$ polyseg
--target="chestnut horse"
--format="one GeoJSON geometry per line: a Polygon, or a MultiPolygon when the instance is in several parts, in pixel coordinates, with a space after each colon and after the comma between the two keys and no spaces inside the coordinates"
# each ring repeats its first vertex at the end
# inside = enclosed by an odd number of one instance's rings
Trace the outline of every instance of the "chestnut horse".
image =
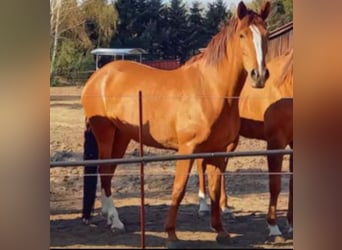
{"type": "MultiPolygon", "coordinates": [[[[130,61],[115,61],[107,64],[92,75],[86,83],[81,96],[81,102],[97,142],[100,159],[122,158],[131,139],[139,142],[139,123],[138,92],[142,90],[143,98],[143,143],[148,146],[160,148],[177,150],[179,154],[187,154],[205,152],[221,152],[238,137],[240,122],[238,110],[238,99],[228,97],[238,97],[247,77],[251,79],[250,83],[253,88],[263,88],[268,74],[265,62],[268,34],[265,22],[270,10],[269,1],[262,5],[260,14],[248,9],[244,3],[240,2],[237,9],[237,17],[232,19],[209,43],[203,57],[197,61],[169,71],[161,70],[130,61]]],[[[229,242],[229,233],[225,232],[221,220],[219,203],[220,189],[220,176],[225,170],[224,158],[214,158],[201,161],[208,171],[209,191],[212,206],[211,213],[211,224],[217,233],[217,241],[224,243],[229,242]]],[[[189,173],[194,160],[177,160],[170,207],[165,224],[168,242],[173,243],[177,241],[176,230],[176,217],[179,206],[184,196],[189,173]]],[[[102,196],[102,213],[107,215],[107,223],[111,225],[112,230],[123,230],[124,226],[114,205],[111,189],[111,180],[117,165],[100,165],[102,196]]]]}
{"type": "MultiPolygon", "coordinates": [[[[292,122],[293,108],[292,102],[293,92],[293,48],[283,55],[276,57],[267,64],[270,74],[270,76],[266,83],[265,88],[256,91],[246,83],[240,95],[239,105],[240,119],[241,117],[240,135],[249,138],[264,140],[267,142],[267,149],[284,149],[288,144],[292,149],[293,145],[293,126],[292,122]]],[[[269,226],[270,236],[281,234],[276,221],[276,208],[281,186],[281,175],[269,175],[269,182],[270,198],[269,209],[267,219],[269,226]]],[[[198,161],[199,183],[199,199],[200,203],[199,214],[204,215],[210,210],[206,202],[204,169],[198,161]]],[[[272,155],[267,157],[269,172],[280,172],[282,165],[283,155],[272,155]]],[[[224,176],[222,176],[221,183],[221,188],[220,207],[223,213],[227,213],[231,212],[228,208],[224,176]]],[[[293,195],[293,178],[291,174],[290,179],[290,194],[288,208],[288,213],[289,231],[292,231],[293,219],[293,207],[292,203],[293,195]]],[[[290,159],[290,171],[293,172],[293,157],[291,154],[290,159]]],[[[235,150],[237,143],[230,145],[229,151],[235,150]]],[[[228,158],[225,162],[228,163],[228,158]]]]}

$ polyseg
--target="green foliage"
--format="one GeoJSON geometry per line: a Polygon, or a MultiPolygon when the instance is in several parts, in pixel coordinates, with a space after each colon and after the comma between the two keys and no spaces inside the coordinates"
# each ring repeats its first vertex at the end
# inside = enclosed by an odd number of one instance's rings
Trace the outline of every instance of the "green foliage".
{"type": "MultiPolygon", "coordinates": [[[[90,55],[89,51],[96,47],[112,47],[121,48],[138,47],[146,50],[149,54],[144,56],[144,60],[165,59],[178,59],[183,62],[193,55],[197,53],[199,49],[205,47],[213,36],[219,31],[221,26],[230,20],[236,9],[236,5],[231,9],[227,8],[223,0],[216,0],[205,5],[199,0],[188,5],[182,0],[171,0],[167,1],[157,0],[116,0],[112,2],[105,0],[63,0],[63,6],[59,26],[57,53],[53,75],[61,74],[75,82],[79,72],[94,70],[95,66],[94,56],[90,55]]],[[[271,12],[267,21],[270,31],[292,20],[293,16],[293,0],[271,0],[271,12]]],[[[253,0],[246,4],[257,12],[264,0],[253,0]]],[[[52,11],[51,32],[53,38],[56,34],[56,12],[52,11]]],[[[52,39],[51,45],[52,51],[54,43],[52,39]]],[[[57,82],[52,80],[51,84],[57,82]]]]}
{"type": "Polygon", "coordinates": [[[141,47],[148,51],[148,59],[178,59],[183,63],[191,56],[198,52],[198,49],[206,46],[212,36],[218,32],[220,24],[231,17],[231,13],[226,7],[222,0],[216,0],[214,4],[209,4],[209,11],[205,12],[199,2],[195,2],[187,9],[183,0],[171,0],[166,4],[162,4],[160,0],[125,0],[118,0],[115,4],[119,14],[119,23],[116,35],[112,39],[111,47],[141,47]]]}
{"type": "Polygon", "coordinates": [[[107,0],[84,0],[81,6],[81,8],[85,16],[85,29],[89,38],[92,43],[92,47],[108,47],[109,45],[117,24],[118,14],[113,4],[107,4],[107,0]]]}
{"type": "MultiPolygon", "coordinates": [[[[269,16],[266,21],[269,30],[271,31],[293,20],[293,0],[272,0],[271,3],[271,11],[269,16]]],[[[254,0],[247,4],[247,6],[259,12],[260,11],[260,7],[264,0],[254,0]]]]}
{"type": "Polygon", "coordinates": [[[211,3],[208,4],[208,10],[206,14],[206,20],[205,25],[209,36],[215,35],[219,30],[221,25],[226,22],[231,18],[232,14],[230,10],[227,10],[227,6],[224,4],[223,0],[216,0],[215,2],[211,3]]]}
{"type": "Polygon", "coordinates": [[[190,8],[190,13],[188,17],[187,22],[188,36],[185,41],[185,44],[187,44],[187,48],[189,56],[192,56],[198,53],[200,48],[201,48],[205,47],[208,42],[209,37],[205,35],[207,34],[205,24],[206,19],[202,16],[204,11],[202,7],[201,9],[200,3],[196,1],[197,2],[193,2],[192,6],[190,8]]]}
{"type": "Polygon", "coordinates": [[[108,47],[116,28],[118,14],[113,4],[105,0],[84,0],[80,2],[75,0],[61,0],[61,6],[57,0],[51,0],[51,60],[52,58],[51,67],[52,67],[50,84],[58,84],[61,80],[60,74],[67,81],[75,82],[79,79],[84,81],[86,77],[80,76],[80,72],[94,70],[94,56],[88,52],[95,47],[108,47]]]}
{"type": "Polygon", "coordinates": [[[167,45],[164,49],[164,51],[166,58],[175,59],[180,59],[184,63],[186,56],[186,47],[185,40],[188,34],[187,25],[187,11],[184,4],[182,0],[171,0],[171,5],[168,12],[168,27],[166,31],[168,36],[168,41],[167,45]]]}

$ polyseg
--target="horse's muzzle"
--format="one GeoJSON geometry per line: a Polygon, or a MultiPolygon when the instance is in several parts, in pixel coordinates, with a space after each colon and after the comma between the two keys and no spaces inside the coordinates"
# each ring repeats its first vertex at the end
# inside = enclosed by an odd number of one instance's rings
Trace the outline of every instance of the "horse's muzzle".
{"type": "Polygon", "coordinates": [[[251,70],[250,75],[250,76],[252,80],[252,87],[257,88],[264,88],[266,80],[269,78],[269,70],[266,68],[265,68],[260,72],[256,69],[251,70]]]}

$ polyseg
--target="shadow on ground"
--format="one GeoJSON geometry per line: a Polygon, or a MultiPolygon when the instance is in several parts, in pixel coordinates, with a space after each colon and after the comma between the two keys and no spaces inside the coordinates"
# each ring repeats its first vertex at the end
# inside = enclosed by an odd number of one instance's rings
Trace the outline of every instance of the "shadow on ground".
{"type": "MultiPolygon", "coordinates": [[[[265,223],[266,214],[257,212],[245,213],[236,210],[234,219],[229,215],[223,215],[222,220],[226,229],[231,233],[232,237],[230,245],[228,246],[219,245],[215,240],[216,234],[209,228],[209,216],[201,217],[197,215],[197,205],[181,205],[178,213],[177,224],[177,230],[179,238],[183,240],[178,247],[187,249],[196,248],[210,249],[225,248],[262,248],[258,246],[267,244],[270,248],[293,248],[293,241],[291,235],[285,237],[284,241],[279,243],[272,242],[268,242],[266,222],[265,223]]],[[[129,248],[140,248],[140,219],[139,206],[125,206],[117,208],[121,219],[126,227],[126,232],[116,233],[111,232],[107,225],[104,217],[98,215],[99,210],[96,210],[91,225],[84,225],[79,217],[72,219],[58,219],[50,221],[50,247],[66,247],[71,245],[98,246],[123,246],[129,248]]],[[[165,235],[163,227],[165,218],[169,208],[167,205],[145,206],[145,216],[146,248],[150,247],[165,248],[165,235]]],[[[281,230],[285,232],[286,224],[285,211],[279,211],[285,215],[279,217],[279,225],[281,230]]],[[[66,211],[60,211],[55,210],[52,214],[57,215],[62,215],[66,211]]],[[[80,211],[75,210],[68,213],[80,213],[80,211]]]]}

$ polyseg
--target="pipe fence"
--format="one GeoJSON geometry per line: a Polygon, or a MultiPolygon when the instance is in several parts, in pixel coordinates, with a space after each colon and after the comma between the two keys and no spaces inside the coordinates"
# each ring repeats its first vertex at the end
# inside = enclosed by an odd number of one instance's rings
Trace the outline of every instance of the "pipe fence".
{"type": "MultiPolygon", "coordinates": [[[[114,159],[87,160],[77,161],[62,161],[50,162],[50,168],[59,167],[91,166],[97,167],[98,165],[107,164],[125,164],[140,163],[140,177],[141,201],[140,212],[141,234],[141,248],[145,250],[145,225],[144,202],[144,165],[145,163],[161,161],[171,161],[195,159],[205,158],[203,159],[218,157],[235,157],[258,156],[266,156],[280,154],[284,155],[287,154],[293,154],[293,150],[282,149],[255,151],[244,151],[222,152],[194,153],[195,154],[174,155],[152,156],[144,156],[143,149],[142,126],[143,117],[142,108],[142,93],[143,92],[139,91],[138,101],[139,109],[139,138],[140,144],[139,157],[130,158],[114,159]]],[[[279,172],[275,173],[263,172],[250,172],[248,173],[244,172],[243,175],[256,175],[254,174],[263,175],[278,174],[276,175],[293,174],[288,172],[279,172]]],[[[238,97],[223,97],[226,98],[230,98],[234,99],[238,97]]],[[[202,98],[208,98],[208,96],[202,96],[202,98]]],[[[233,173],[226,173],[227,175],[233,173]]],[[[241,172],[236,174],[242,174],[241,172]]]]}

